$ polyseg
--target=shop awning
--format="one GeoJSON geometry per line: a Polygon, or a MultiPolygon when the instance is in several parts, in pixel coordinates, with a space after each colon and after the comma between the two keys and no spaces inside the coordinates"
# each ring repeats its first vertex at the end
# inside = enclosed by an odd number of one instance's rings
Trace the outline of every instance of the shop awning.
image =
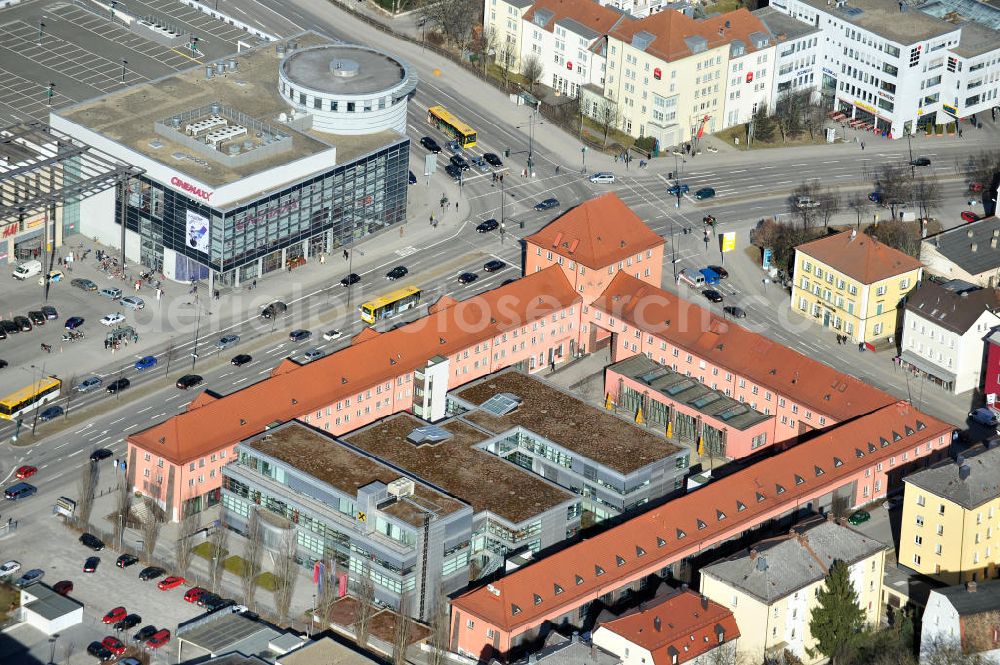
{"type": "Polygon", "coordinates": [[[957,377],[955,373],[940,367],[928,360],[917,355],[911,351],[906,350],[900,355],[903,362],[909,364],[926,373],[934,376],[944,381],[954,383],[957,377]]]}

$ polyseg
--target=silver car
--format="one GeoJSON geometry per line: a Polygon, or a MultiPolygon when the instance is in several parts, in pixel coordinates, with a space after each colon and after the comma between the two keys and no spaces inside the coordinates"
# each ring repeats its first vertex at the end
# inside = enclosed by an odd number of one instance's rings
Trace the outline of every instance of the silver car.
{"type": "Polygon", "coordinates": [[[325,352],[321,349],[317,347],[314,347],[309,349],[304,353],[304,357],[308,363],[324,356],[325,352]]]}
{"type": "Polygon", "coordinates": [[[76,391],[85,393],[98,388],[102,385],[103,381],[100,377],[92,376],[79,383],[75,388],[76,391]]]}
{"type": "Polygon", "coordinates": [[[119,302],[124,307],[133,310],[139,310],[144,309],[145,304],[143,299],[137,296],[130,296],[123,297],[119,302]]]}
{"type": "Polygon", "coordinates": [[[472,164],[481,172],[486,173],[490,171],[490,168],[483,157],[479,156],[476,156],[471,159],[472,164]]]}
{"type": "Polygon", "coordinates": [[[222,336],[217,342],[216,347],[220,350],[224,350],[236,345],[240,340],[240,336],[233,334],[222,336]]]}

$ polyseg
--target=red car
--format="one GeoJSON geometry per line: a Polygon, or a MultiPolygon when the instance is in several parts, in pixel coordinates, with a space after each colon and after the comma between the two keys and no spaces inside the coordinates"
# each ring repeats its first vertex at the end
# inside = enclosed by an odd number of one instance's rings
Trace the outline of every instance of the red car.
{"type": "Polygon", "coordinates": [[[190,588],[185,594],[184,597],[185,602],[193,603],[197,602],[200,597],[205,594],[207,590],[198,586],[190,588]]]}
{"type": "Polygon", "coordinates": [[[975,212],[969,211],[963,211],[961,214],[961,219],[969,223],[974,222],[979,220],[979,216],[975,212]]]}
{"type": "Polygon", "coordinates": [[[161,590],[166,590],[174,588],[182,584],[186,581],[183,577],[175,576],[168,576],[159,582],[157,586],[161,590]]]}
{"type": "Polygon", "coordinates": [[[25,465],[18,468],[15,476],[19,479],[25,479],[31,477],[37,473],[37,468],[33,466],[25,465]]]}
{"type": "Polygon", "coordinates": [[[112,609],[103,617],[102,622],[105,624],[111,624],[116,623],[125,617],[127,614],[125,607],[120,606],[112,609]]]}
{"type": "Polygon", "coordinates": [[[155,633],[145,642],[146,646],[152,649],[157,649],[165,645],[170,640],[170,631],[166,629],[161,629],[155,633]]]}
{"type": "Polygon", "coordinates": [[[969,182],[969,191],[974,193],[983,192],[984,186],[981,182],[969,182]]]}
{"type": "Polygon", "coordinates": [[[113,636],[106,636],[100,643],[115,655],[120,655],[124,653],[126,649],[125,643],[113,636]]]}
{"type": "Polygon", "coordinates": [[[72,592],[74,587],[73,582],[68,580],[65,580],[58,582],[53,586],[53,590],[57,593],[64,596],[72,592]]]}

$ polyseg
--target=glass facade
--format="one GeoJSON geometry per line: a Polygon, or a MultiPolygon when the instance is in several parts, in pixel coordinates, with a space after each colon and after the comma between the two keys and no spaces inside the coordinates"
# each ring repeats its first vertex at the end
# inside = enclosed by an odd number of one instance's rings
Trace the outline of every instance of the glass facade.
{"type": "MultiPolygon", "coordinates": [[[[405,220],[408,179],[409,139],[403,141],[266,195],[250,203],[223,210],[212,208],[143,176],[130,181],[126,224],[128,229],[141,235],[141,263],[162,272],[164,249],[174,250],[179,258],[172,271],[178,280],[204,279],[212,268],[222,284],[233,284],[283,268],[289,261],[328,252],[405,220]]],[[[120,202],[116,204],[116,224],[121,222],[120,202]]]]}

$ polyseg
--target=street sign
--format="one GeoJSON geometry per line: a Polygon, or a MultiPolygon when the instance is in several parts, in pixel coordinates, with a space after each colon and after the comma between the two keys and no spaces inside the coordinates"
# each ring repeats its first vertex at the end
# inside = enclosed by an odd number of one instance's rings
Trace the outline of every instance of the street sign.
{"type": "Polygon", "coordinates": [[[719,235],[720,249],[723,253],[735,250],[736,246],[736,234],[733,230],[729,232],[726,232],[719,235]]]}
{"type": "Polygon", "coordinates": [[[768,270],[771,268],[771,264],[773,256],[773,251],[769,248],[764,248],[763,251],[762,267],[764,270],[768,270]]]}

